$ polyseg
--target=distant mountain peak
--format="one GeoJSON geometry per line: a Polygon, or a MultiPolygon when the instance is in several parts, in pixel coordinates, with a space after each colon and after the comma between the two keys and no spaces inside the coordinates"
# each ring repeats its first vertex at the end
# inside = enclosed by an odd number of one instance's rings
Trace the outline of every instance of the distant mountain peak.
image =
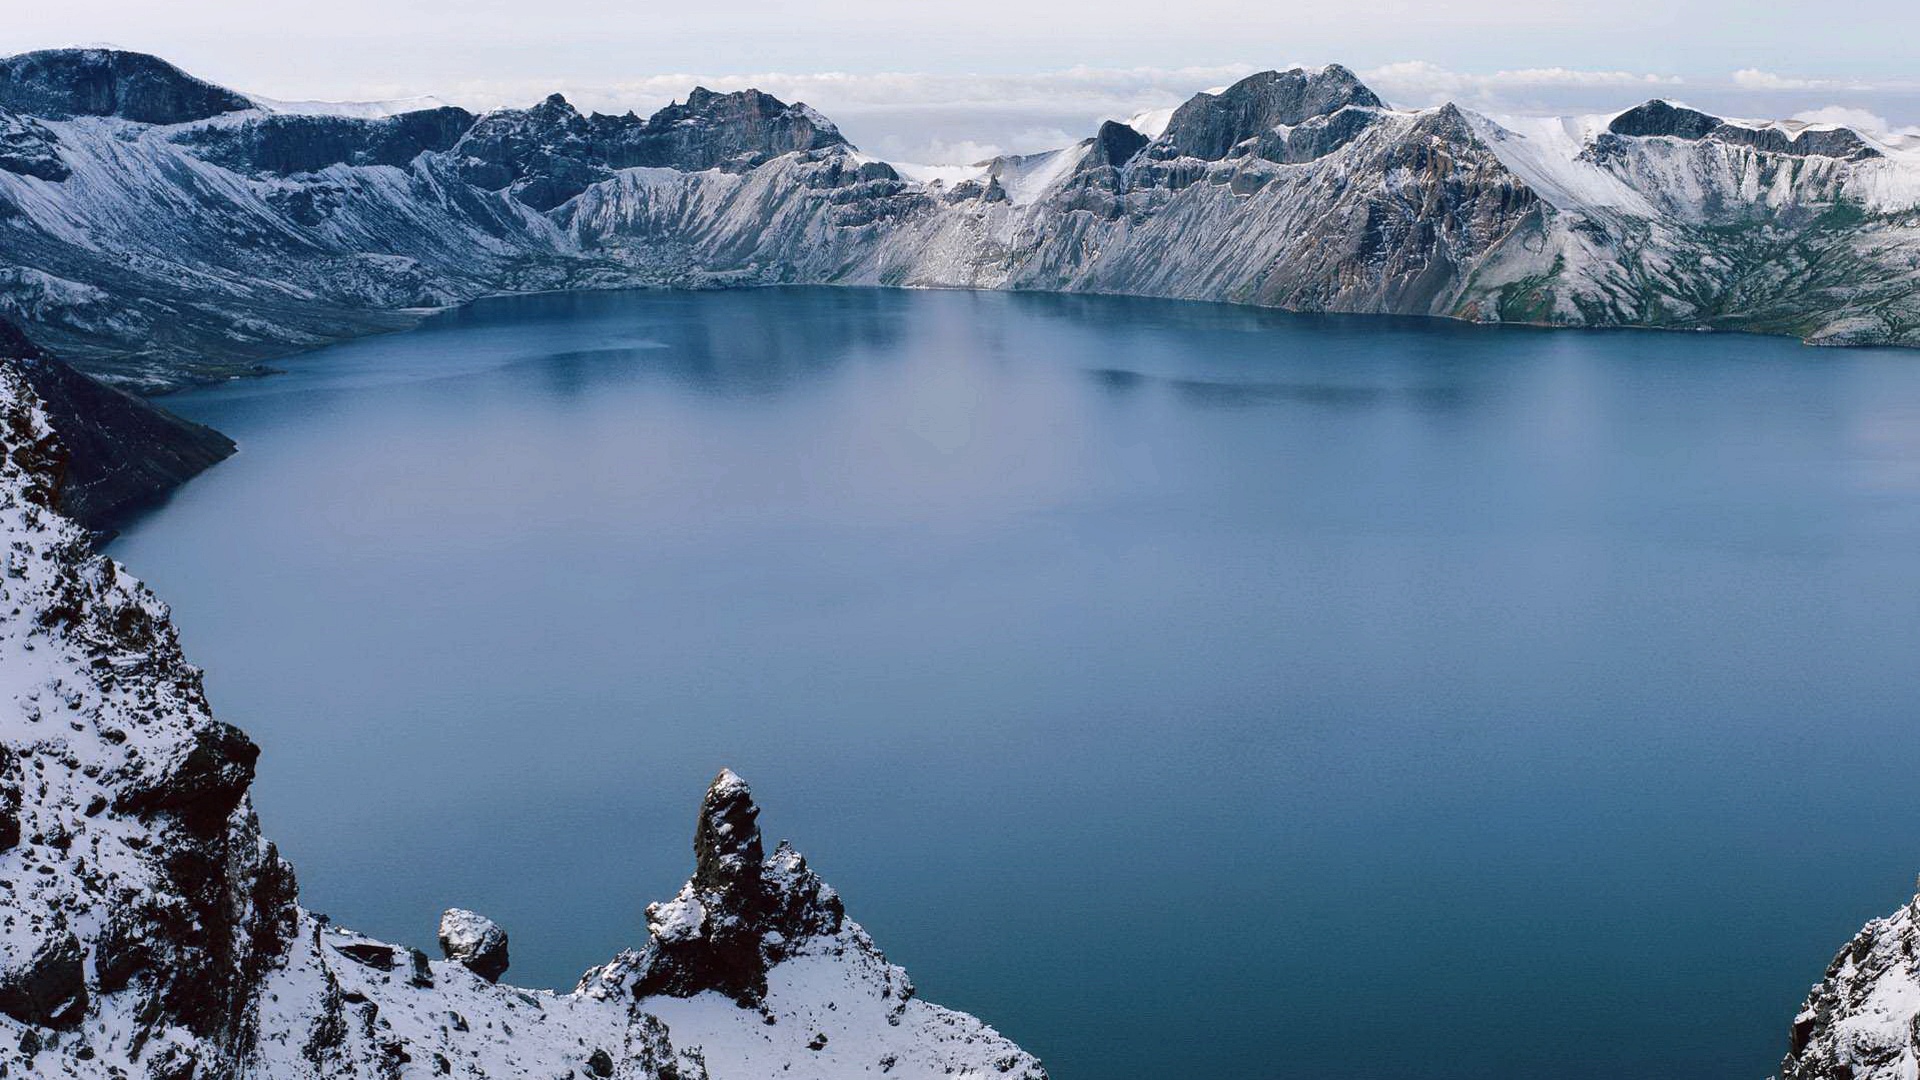
{"type": "Polygon", "coordinates": [[[0,107],[49,118],[81,116],[109,116],[149,124],[177,124],[255,107],[247,97],[190,75],[166,61],[150,54],[98,48],[69,48],[29,52],[0,59],[0,107]]]}
{"type": "Polygon", "coordinates": [[[1315,117],[1328,115],[1350,106],[1381,108],[1385,104],[1348,69],[1336,64],[1314,71],[1301,68],[1262,71],[1246,77],[1217,93],[1199,93],[1175,110],[1159,140],[1162,157],[1195,157],[1210,162],[1226,157],[1235,145],[1281,127],[1293,127],[1315,117]]]}

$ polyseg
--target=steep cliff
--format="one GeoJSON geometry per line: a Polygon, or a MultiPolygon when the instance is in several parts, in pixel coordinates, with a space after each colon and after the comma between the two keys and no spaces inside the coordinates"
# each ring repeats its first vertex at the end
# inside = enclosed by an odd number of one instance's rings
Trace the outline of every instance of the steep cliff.
{"type": "Polygon", "coordinates": [[[1044,1078],[1038,1062],[976,1019],[922,1002],[795,852],[784,845],[763,860],[754,807],[744,781],[724,772],[708,794],[697,830],[695,876],[676,899],[650,909],[647,945],[592,973],[569,995],[496,984],[507,963],[505,935],[470,913],[451,913],[444,960],[346,931],[299,907],[294,872],[261,834],[248,794],[258,750],[241,732],[212,718],[198,671],[185,662],[165,606],[116,563],[93,552],[85,532],[58,512],[68,453],[17,360],[0,362],[0,695],[0,1075],[213,1080],[238,1077],[579,1076],[686,1080],[840,1076],[871,1071],[906,1077],[1001,1076],[1044,1078]]]}
{"type": "Polygon", "coordinates": [[[234,453],[233,441],[205,426],[188,422],[143,399],[90,378],[43,352],[8,322],[0,318],[0,362],[11,361],[38,398],[64,448],[64,471],[58,489],[58,511],[96,533],[110,533],[130,515],[153,504],[189,479],[234,453]]]}
{"type": "Polygon", "coordinates": [[[1920,895],[1892,914],[1868,923],[1834,958],[1821,982],[1814,986],[1791,1028],[1788,1053],[1780,1066],[1779,1080],[1906,1080],[1920,1073],[1920,900],[1920,895]]]}

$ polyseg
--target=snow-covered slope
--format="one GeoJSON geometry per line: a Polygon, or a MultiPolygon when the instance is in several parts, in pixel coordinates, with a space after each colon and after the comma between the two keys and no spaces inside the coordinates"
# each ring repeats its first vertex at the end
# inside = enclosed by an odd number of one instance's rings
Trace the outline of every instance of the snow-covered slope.
{"type": "Polygon", "coordinates": [[[1792,1025],[1789,1051],[1780,1068],[1780,1080],[1910,1080],[1920,1073],[1920,895],[1892,914],[1869,923],[1835,956],[1822,981],[1814,986],[1792,1025]]]}
{"type": "Polygon", "coordinates": [[[679,896],[651,910],[646,945],[589,974],[577,992],[563,995],[496,984],[497,966],[441,960],[349,932],[298,906],[293,871],[261,835],[248,796],[257,750],[240,731],[212,719],[197,670],[185,663],[165,606],[58,512],[66,451],[16,361],[0,358],[0,795],[0,1076],[174,1080],[252,1077],[615,1077],[654,1080],[766,1080],[773,1077],[1045,1078],[1038,1061],[976,1019],[923,1002],[790,846],[763,857],[755,809],[744,781],[724,771],[707,795],[696,839],[696,873],[679,896]]]}
{"type": "Polygon", "coordinates": [[[0,313],[23,320],[37,339],[97,373],[155,388],[247,371],[273,356],[345,335],[407,325],[420,311],[495,292],[539,289],[811,282],[1134,293],[1318,310],[1423,314],[1487,321],[1741,329],[1794,334],[1818,342],[1920,344],[1920,148],[1832,125],[1730,120],[1658,101],[1609,115],[1568,118],[1480,117],[1456,108],[1393,110],[1343,67],[1261,73],[1054,151],[954,167],[894,166],[859,153],[816,111],[751,91],[721,95],[699,89],[651,118],[580,113],[561,97],[477,116],[446,105],[405,111],[272,105],[211,87],[148,56],[72,52],[0,59],[0,313]],[[125,91],[104,99],[79,93],[111,75],[125,91]]]}

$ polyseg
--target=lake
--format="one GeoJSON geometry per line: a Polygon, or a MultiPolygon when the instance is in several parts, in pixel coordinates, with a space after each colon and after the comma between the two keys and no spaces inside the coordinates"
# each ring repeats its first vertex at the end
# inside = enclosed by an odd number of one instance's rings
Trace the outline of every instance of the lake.
{"type": "Polygon", "coordinates": [[[1779,1060],[1798,1001],[1861,923],[1906,901],[1920,857],[1920,352],[1822,350],[1751,336],[1494,328],[1116,298],[836,289],[548,295],[485,301],[406,333],[327,348],[285,362],[286,374],[168,398],[167,406],[233,435],[242,449],[122,535],[110,549],[169,600],[217,710],[264,747],[255,795],[265,827],[300,869],[304,903],[358,929],[432,950],[438,911],[458,904],[496,917],[512,936],[512,982],[559,987],[644,935],[641,910],[685,879],[698,798],[723,764],[753,783],[769,840],[791,837],[928,999],[977,1013],[1044,1058],[1057,1080],[1153,1077],[1763,1077],[1779,1060]]]}

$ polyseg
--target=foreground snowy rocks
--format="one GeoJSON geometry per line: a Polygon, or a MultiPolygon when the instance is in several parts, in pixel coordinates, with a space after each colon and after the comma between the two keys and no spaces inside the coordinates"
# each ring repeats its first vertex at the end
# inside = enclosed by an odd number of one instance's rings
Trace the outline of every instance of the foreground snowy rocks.
{"type": "Polygon", "coordinates": [[[509,967],[509,945],[507,933],[490,919],[467,910],[454,908],[445,911],[440,920],[438,937],[443,954],[446,958],[461,964],[490,982],[496,982],[509,967]]]}
{"type": "Polygon", "coordinates": [[[1920,1074],[1920,895],[1892,914],[1868,923],[1834,958],[1821,982],[1816,983],[1792,1025],[1790,1049],[1780,1068],[1780,1080],[1908,1080],[1920,1074]]]}
{"type": "Polygon", "coordinates": [[[755,808],[744,781],[723,772],[701,805],[694,876],[675,898],[650,909],[648,942],[587,975],[573,994],[523,990],[492,982],[506,968],[505,933],[475,914],[451,910],[441,926],[450,961],[348,931],[298,906],[293,871],[260,834],[248,794],[258,750],[240,731],[211,718],[198,672],[184,661],[165,606],[116,564],[92,551],[86,533],[59,513],[67,452],[17,363],[0,359],[0,1076],[177,1080],[252,1077],[584,1077],[662,1080],[756,1080],[773,1077],[1045,1077],[1039,1062],[977,1019],[923,1002],[789,846],[763,858],[755,808]]]}

